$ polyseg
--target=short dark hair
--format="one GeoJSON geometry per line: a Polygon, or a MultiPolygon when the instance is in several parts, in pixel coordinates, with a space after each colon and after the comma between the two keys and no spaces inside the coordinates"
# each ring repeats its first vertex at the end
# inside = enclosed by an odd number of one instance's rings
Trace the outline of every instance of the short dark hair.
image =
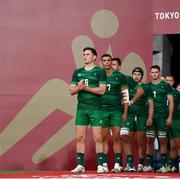
{"type": "Polygon", "coordinates": [[[160,67],[157,65],[152,65],[150,69],[150,70],[153,69],[158,69],[160,72],[160,67]]]}
{"type": "Polygon", "coordinates": [[[174,76],[172,74],[169,74],[165,75],[165,79],[167,77],[172,77],[174,80],[174,76]]]}
{"type": "Polygon", "coordinates": [[[84,53],[86,50],[90,50],[91,51],[93,55],[97,56],[97,52],[94,48],[90,47],[85,47],[83,50],[84,53]]]}
{"type": "Polygon", "coordinates": [[[140,67],[135,67],[132,71],[132,75],[134,72],[138,72],[141,73],[142,77],[144,74],[144,70],[140,67]]]}
{"type": "Polygon", "coordinates": [[[117,62],[121,67],[121,59],[117,57],[112,58],[112,61],[117,61],[117,62]]]}
{"type": "Polygon", "coordinates": [[[103,54],[101,57],[101,59],[105,57],[108,57],[112,59],[111,55],[109,54],[103,54]]]}

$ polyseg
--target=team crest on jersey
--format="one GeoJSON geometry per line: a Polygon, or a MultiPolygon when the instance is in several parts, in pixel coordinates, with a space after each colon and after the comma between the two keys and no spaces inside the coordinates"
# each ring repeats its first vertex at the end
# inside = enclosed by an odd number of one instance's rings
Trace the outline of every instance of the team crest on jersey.
{"type": "Polygon", "coordinates": [[[81,73],[80,73],[76,76],[80,77],[81,75],[81,73]]]}

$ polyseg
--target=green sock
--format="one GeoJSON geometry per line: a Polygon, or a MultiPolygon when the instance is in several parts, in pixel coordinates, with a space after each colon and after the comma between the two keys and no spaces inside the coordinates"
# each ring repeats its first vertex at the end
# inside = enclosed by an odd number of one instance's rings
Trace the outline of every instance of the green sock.
{"type": "Polygon", "coordinates": [[[127,155],[127,162],[130,167],[133,167],[134,166],[134,162],[133,155],[127,155]]]}
{"type": "Polygon", "coordinates": [[[97,152],[98,165],[103,165],[104,157],[104,153],[102,152],[98,153],[97,152]]]}
{"type": "Polygon", "coordinates": [[[161,160],[161,162],[162,166],[166,166],[167,164],[167,153],[162,153],[160,154],[161,160]]]}
{"type": "Polygon", "coordinates": [[[103,159],[103,163],[107,163],[107,154],[104,153],[103,159]]]}
{"type": "Polygon", "coordinates": [[[171,167],[175,167],[175,159],[171,158],[169,160],[169,164],[171,167]]]}
{"type": "Polygon", "coordinates": [[[122,160],[121,153],[115,153],[115,163],[118,163],[121,167],[122,165],[122,160]]]}
{"type": "Polygon", "coordinates": [[[149,166],[153,167],[153,155],[147,154],[146,155],[147,166],[149,166]]]}
{"type": "Polygon", "coordinates": [[[77,161],[77,164],[80,165],[84,166],[84,154],[82,153],[77,153],[77,159],[76,157],[77,161]]]}
{"type": "Polygon", "coordinates": [[[139,164],[143,164],[142,165],[144,164],[144,159],[143,158],[139,158],[139,164]]]}
{"type": "Polygon", "coordinates": [[[177,168],[180,173],[180,156],[178,154],[177,159],[177,168]]]}

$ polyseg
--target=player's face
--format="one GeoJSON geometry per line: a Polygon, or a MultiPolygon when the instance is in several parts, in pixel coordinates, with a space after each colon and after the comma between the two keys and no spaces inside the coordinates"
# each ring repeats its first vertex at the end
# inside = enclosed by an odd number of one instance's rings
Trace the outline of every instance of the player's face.
{"type": "Polygon", "coordinates": [[[137,81],[137,83],[141,81],[142,78],[142,74],[138,72],[134,72],[132,76],[132,78],[133,78],[136,83],[137,81]]]}
{"type": "Polygon", "coordinates": [[[110,57],[104,57],[101,59],[102,67],[106,70],[108,70],[112,68],[112,61],[110,57]]]}
{"type": "Polygon", "coordinates": [[[158,69],[154,68],[152,68],[150,74],[151,78],[154,80],[158,80],[160,77],[160,71],[158,69]]]}
{"type": "Polygon", "coordinates": [[[176,88],[180,93],[180,86],[179,84],[176,88]]]}
{"type": "Polygon", "coordinates": [[[117,61],[112,61],[112,68],[117,71],[121,70],[120,69],[120,66],[117,61]]]}
{"type": "Polygon", "coordinates": [[[174,81],[173,77],[169,76],[166,76],[165,81],[171,85],[172,87],[174,83],[174,81]]]}
{"type": "Polygon", "coordinates": [[[84,63],[87,64],[89,64],[94,63],[94,62],[96,58],[95,54],[94,56],[93,54],[90,50],[86,50],[83,55],[84,59],[84,63]]]}

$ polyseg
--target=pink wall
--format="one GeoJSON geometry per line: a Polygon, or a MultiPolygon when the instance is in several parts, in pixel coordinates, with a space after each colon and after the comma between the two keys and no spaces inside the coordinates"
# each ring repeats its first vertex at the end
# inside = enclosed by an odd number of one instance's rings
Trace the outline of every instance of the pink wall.
{"type": "MultiPolygon", "coordinates": [[[[148,0],[138,0],[134,1],[126,0],[97,0],[91,0],[87,1],[77,0],[70,1],[64,0],[31,0],[27,1],[19,0],[0,0],[0,15],[1,19],[0,28],[1,39],[0,46],[0,132],[0,169],[49,169],[68,170],[75,166],[75,149],[73,119],[75,114],[76,102],[74,98],[69,95],[67,87],[71,79],[72,71],[82,63],[81,59],[77,58],[81,51],[75,46],[85,46],[92,43],[98,52],[98,62],[101,55],[107,51],[113,55],[121,57],[123,62],[122,70],[126,71],[131,64],[140,62],[148,72],[152,59],[152,2],[148,0]],[[103,13],[106,18],[102,21],[97,18],[101,18],[103,13]],[[108,28],[110,28],[111,33],[106,33],[108,28]],[[99,32],[96,27],[100,28],[99,32]]],[[[95,152],[90,130],[88,133],[89,138],[87,143],[86,160],[87,169],[95,169],[95,152]]],[[[146,80],[150,79],[147,73],[146,80]]],[[[112,156],[112,149],[109,155],[112,156]]]]}

